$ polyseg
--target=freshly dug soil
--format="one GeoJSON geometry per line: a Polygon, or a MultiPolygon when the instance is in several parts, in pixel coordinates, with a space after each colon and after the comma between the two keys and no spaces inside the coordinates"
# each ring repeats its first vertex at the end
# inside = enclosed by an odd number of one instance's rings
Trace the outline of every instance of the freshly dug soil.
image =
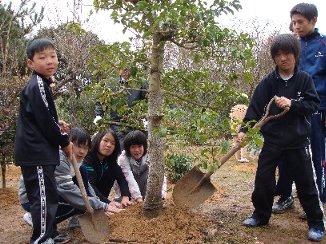
{"type": "MultiPolygon", "coordinates": [[[[246,228],[240,223],[252,213],[251,195],[253,188],[254,176],[256,168],[256,160],[246,163],[239,163],[234,160],[230,160],[211,176],[212,181],[217,189],[214,195],[203,204],[194,209],[186,210],[179,209],[172,203],[171,196],[173,185],[169,186],[171,190],[165,203],[161,214],[158,218],[148,219],[143,215],[142,204],[135,205],[118,214],[109,217],[109,234],[103,243],[202,243],[253,243],[257,244],[266,243],[309,243],[307,239],[308,225],[298,217],[302,210],[299,201],[295,199],[295,208],[283,214],[272,216],[269,225],[257,228],[246,228]]],[[[19,204],[17,196],[17,187],[20,169],[11,164],[7,169],[7,189],[0,188],[0,243],[28,243],[32,228],[26,224],[22,218],[24,211],[19,204]]],[[[59,229],[69,233],[71,237],[70,243],[88,243],[79,227],[72,230],[67,228],[67,220],[59,225],[59,229]]]]}

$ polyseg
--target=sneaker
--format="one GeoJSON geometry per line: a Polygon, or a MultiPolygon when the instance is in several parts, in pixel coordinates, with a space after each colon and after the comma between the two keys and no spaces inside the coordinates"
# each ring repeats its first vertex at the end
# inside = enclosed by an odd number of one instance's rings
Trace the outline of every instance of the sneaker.
{"type": "Polygon", "coordinates": [[[238,160],[238,162],[243,163],[247,163],[250,161],[246,158],[242,158],[238,160]]]}
{"type": "Polygon", "coordinates": [[[305,212],[302,212],[299,216],[299,218],[303,220],[307,220],[307,216],[305,212]]]}
{"type": "Polygon", "coordinates": [[[71,238],[70,237],[67,233],[63,232],[59,232],[57,230],[54,235],[53,240],[55,244],[63,244],[69,242],[71,238]]]}
{"type": "Polygon", "coordinates": [[[308,234],[308,239],[312,241],[316,241],[318,242],[322,240],[324,236],[324,231],[318,229],[312,228],[310,228],[308,234]]]}
{"type": "Polygon", "coordinates": [[[79,220],[77,215],[72,216],[69,220],[68,227],[68,228],[72,229],[77,227],[81,227],[80,226],[79,220]]]}
{"type": "Polygon", "coordinates": [[[272,209],[272,213],[276,214],[280,214],[283,213],[288,210],[292,208],[293,208],[294,204],[294,199],[292,195],[284,200],[283,200],[281,196],[280,198],[277,202],[273,204],[272,209]]]}
{"type": "Polygon", "coordinates": [[[243,221],[243,225],[247,227],[256,227],[264,225],[267,225],[267,222],[264,222],[258,219],[253,217],[250,217],[248,218],[243,221]]]}
{"type": "Polygon", "coordinates": [[[41,243],[42,244],[55,244],[54,240],[52,238],[48,238],[47,240],[41,243]]]}
{"type": "Polygon", "coordinates": [[[24,221],[28,224],[28,225],[33,226],[31,214],[30,212],[26,212],[23,216],[24,221]]]}

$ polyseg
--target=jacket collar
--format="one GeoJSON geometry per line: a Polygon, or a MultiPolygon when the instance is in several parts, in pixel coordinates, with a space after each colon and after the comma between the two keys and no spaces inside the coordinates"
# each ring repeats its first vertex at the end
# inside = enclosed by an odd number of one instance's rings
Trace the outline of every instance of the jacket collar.
{"type": "Polygon", "coordinates": [[[304,41],[308,41],[314,39],[319,36],[320,36],[320,33],[319,33],[317,28],[315,28],[313,33],[310,34],[304,37],[299,38],[304,41]]]}
{"type": "Polygon", "coordinates": [[[49,85],[54,82],[53,81],[51,78],[45,78],[44,75],[41,74],[35,71],[33,71],[33,75],[37,75],[39,76],[49,85]]]}
{"type": "MultiPolygon", "coordinates": [[[[277,79],[279,79],[283,81],[283,80],[280,75],[278,69],[278,68],[276,65],[274,72],[273,71],[273,76],[277,79]]],[[[296,65],[294,69],[294,72],[292,77],[295,76],[298,71],[298,65],[296,65]]]]}

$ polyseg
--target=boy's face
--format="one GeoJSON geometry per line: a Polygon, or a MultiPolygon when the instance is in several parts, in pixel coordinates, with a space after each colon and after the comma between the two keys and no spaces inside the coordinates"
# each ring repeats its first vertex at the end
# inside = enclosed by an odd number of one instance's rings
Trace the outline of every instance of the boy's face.
{"type": "Polygon", "coordinates": [[[288,75],[291,74],[293,74],[295,66],[295,57],[293,53],[287,52],[280,50],[276,53],[274,60],[275,62],[278,67],[280,73],[288,75]]]}
{"type": "Polygon", "coordinates": [[[36,53],[35,52],[33,59],[28,59],[27,61],[28,67],[40,74],[45,76],[47,78],[51,77],[56,72],[58,65],[58,60],[57,55],[55,50],[51,48],[48,48],[36,53]]]}
{"type": "Polygon", "coordinates": [[[90,147],[86,144],[82,144],[78,145],[77,143],[72,143],[74,144],[73,147],[73,154],[75,155],[77,162],[81,162],[84,159],[88,152],[89,148],[90,147]]]}
{"type": "Polygon", "coordinates": [[[310,21],[302,15],[300,14],[295,14],[293,15],[292,15],[291,19],[293,27],[293,31],[300,37],[304,37],[314,32],[315,25],[317,20],[317,18],[315,17],[310,21]]]}
{"type": "Polygon", "coordinates": [[[131,157],[135,159],[136,160],[142,159],[140,158],[143,156],[144,152],[144,146],[142,145],[131,145],[129,151],[130,149],[130,153],[131,157]]]}

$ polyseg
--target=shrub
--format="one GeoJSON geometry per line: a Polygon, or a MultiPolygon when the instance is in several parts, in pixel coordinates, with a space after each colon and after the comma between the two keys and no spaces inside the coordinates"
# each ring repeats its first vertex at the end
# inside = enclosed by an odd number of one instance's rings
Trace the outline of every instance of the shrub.
{"type": "Polygon", "coordinates": [[[187,172],[192,168],[192,158],[189,156],[182,154],[179,155],[175,154],[171,154],[166,157],[165,163],[167,172],[167,176],[170,182],[174,183],[180,179],[187,172]]]}

